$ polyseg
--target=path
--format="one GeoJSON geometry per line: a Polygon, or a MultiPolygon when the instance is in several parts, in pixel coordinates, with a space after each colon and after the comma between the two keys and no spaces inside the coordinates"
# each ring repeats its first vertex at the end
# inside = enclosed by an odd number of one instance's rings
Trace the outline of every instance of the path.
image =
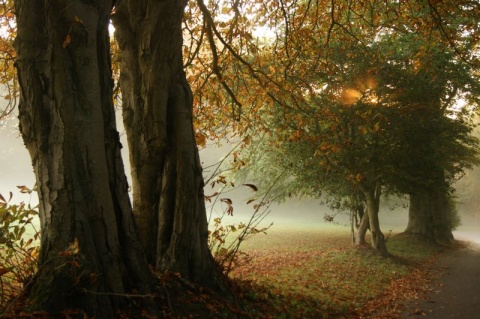
{"type": "Polygon", "coordinates": [[[409,306],[403,317],[409,319],[415,318],[458,319],[480,319],[480,233],[473,236],[468,233],[457,232],[454,236],[460,240],[467,240],[471,242],[469,246],[446,254],[446,255],[436,266],[446,273],[438,282],[433,284],[433,289],[424,300],[418,300],[409,306]]]}

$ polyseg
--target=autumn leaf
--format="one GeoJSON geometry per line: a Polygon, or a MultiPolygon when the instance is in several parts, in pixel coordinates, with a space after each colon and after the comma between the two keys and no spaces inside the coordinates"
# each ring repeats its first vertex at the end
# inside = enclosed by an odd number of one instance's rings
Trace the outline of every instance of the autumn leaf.
{"type": "Polygon", "coordinates": [[[204,197],[206,201],[211,202],[211,198],[212,198],[218,195],[220,193],[216,192],[211,195],[205,195],[204,197]]]}
{"type": "Polygon", "coordinates": [[[66,36],[62,45],[63,48],[66,48],[71,42],[71,36],[69,32],[66,36]]]}
{"type": "Polygon", "coordinates": [[[205,147],[207,139],[205,135],[203,133],[199,132],[198,131],[195,135],[195,139],[197,143],[197,146],[201,148],[205,147]]]}
{"type": "Polygon", "coordinates": [[[10,270],[4,267],[0,267],[0,276],[1,276],[9,272],[10,270]]]}
{"type": "Polygon", "coordinates": [[[222,197],[221,202],[223,202],[229,205],[233,205],[231,204],[233,203],[231,199],[227,198],[223,198],[222,197]]]}
{"type": "Polygon", "coordinates": [[[232,203],[233,203],[231,199],[227,198],[224,198],[220,199],[220,201],[226,203],[227,205],[227,209],[226,211],[228,215],[233,216],[233,208],[232,203]]]}
{"type": "Polygon", "coordinates": [[[257,186],[256,186],[252,184],[243,184],[243,185],[248,187],[252,189],[254,191],[258,191],[258,190],[257,186]]]}
{"type": "Polygon", "coordinates": [[[22,186],[17,186],[17,187],[20,191],[20,192],[25,194],[29,194],[33,191],[24,185],[20,185],[22,186]]]}
{"type": "Polygon", "coordinates": [[[84,25],[84,24],[83,20],[78,17],[79,16],[74,16],[74,18],[75,22],[79,23],[83,25],[84,25]]]}

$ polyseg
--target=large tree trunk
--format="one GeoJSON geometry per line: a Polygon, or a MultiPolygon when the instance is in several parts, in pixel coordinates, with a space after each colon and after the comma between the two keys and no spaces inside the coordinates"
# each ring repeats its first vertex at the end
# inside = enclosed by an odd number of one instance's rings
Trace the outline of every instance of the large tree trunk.
{"type": "Polygon", "coordinates": [[[40,203],[41,241],[39,268],[30,291],[31,308],[55,312],[67,309],[80,309],[98,318],[115,318],[115,310],[128,303],[123,294],[135,291],[144,294],[150,293],[152,280],[135,230],[120,150],[119,136],[115,126],[112,98],[112,86],[108,29],[112,1],[66,1],[16,0],[15,4],[18,32],[16,43],[18,58],[16,63],[21,90],[19,109],[20,128],[35,171],[40,203]]]}
{"type": "Polygon", "coordinates": [[[452,242],[454,238],[452,232],[455,226],[451,219],[454,212],[450,211],[451,207],[448,194],[441,190],[429,191],[424,190],[410,194],[409,220],[405,232],[419,236],[431,242],[442,244],[448,244],[452,242]]]}
{"type": "Polygon", "coordinates": [[[381,191],[381,187],[378,183],[375,187],[370,187],[366,186],[362,187],[362,192],[364,193],[366,201],[370,232],[371,232],[371,243],[372,247],[382,254],[384,257],[389,255],[386,245],[384,236],[380,228],[379,215],[379,207],[381,191]]]}
{"type": "Polygon", "coordinates": [[[432,242],[442,244],[449,244],[454,240],[452,232],[459,222],[457,214],[449,192],[449,186],[445,179],[445,173],[441,168],[435,167],[431,167],[430,169],[434,182],[423,187],[418,187],[415,191],[410,194],[409,218],[407,227],[405,232],[417,235],[432,242]]]}
{"type": "Polygon", "coordinates": [[[218,285],[219,279],[216,265],[207,244],[208,228],[205,209],[202,171],[193,131],[193,97],[183,69],[182,52],[183,42],[181,24],[186,0],[166,0],[162,1],[144,0],[119,0],[113,19],[121,52],[121,75],[120,80],[124,121],[129,144],[132,170],[133,202],[135,220],[149,261],[158,269],[180,273],[185,278],[211,286],[218,285]]]}

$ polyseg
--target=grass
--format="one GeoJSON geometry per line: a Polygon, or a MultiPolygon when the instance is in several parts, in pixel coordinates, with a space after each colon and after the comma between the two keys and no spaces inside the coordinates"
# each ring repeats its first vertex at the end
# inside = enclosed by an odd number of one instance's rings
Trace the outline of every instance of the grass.
{"type": "Polygon", "coordinates": [[[258,235],[245,243],[243,251],[250,256],[248,262],[238,267],[232,274],[234,279],[250,284],[253,289],[250,293],[250,299],[269,305],[262,314],[251,314],[260,317],[271,315],[276,318],[355,318],[367,313],[377,312],[377,318],[394,318],[399,313],[399,304],[391,301],[400,298],[415,298],[419,280],[423,280],[425,267],[429,265],[440,248],[402,234],[389,236],[387,245],[393,257],[385,259],[368,247],[352,247],[348,228],[335,226],[319,227],[284,226],[279,228],[272,228],[267,236],[258,235]]]}

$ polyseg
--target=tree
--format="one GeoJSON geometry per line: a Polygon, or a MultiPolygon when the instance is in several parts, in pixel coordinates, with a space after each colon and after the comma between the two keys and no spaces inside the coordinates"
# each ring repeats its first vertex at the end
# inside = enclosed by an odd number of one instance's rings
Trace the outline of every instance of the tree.
{"type": "MultiPolygon", "coordinates": [[[[452,42],[452,34],[439,26],[438,12],[445,9],[413,2],[398,5],[387,2],[363,9],[351,3],[345,8],[332,1],[330,26],[324,40],[320,23],[313,15],[297,15],[303,18],[290,20],[287,36],[293,39],[300,34],[309,40],[301,42],[286,42],[282,51],[276,42],[273,46],[279,51],[296,52],[296,63],[288,64],[291,72],[284,87],[298,88],[297,98],[285,103],[276,103],[267,120],[274,124],[266,129],[267,149],[275,154],[268,160],[262,160],[263,167],[290,166],[297,182],[287,181],[294,187],[299,187],[311,195],[315,185],[328,193],[332,189],[336,195],[334,200],[338,202],[338,196],[348,196],[348,181],[356,185],[355,192],[361,190],[371,210],[377,210],[379,192],[382,187],[391,192],[421,192],[428,185],[437,185],[444,196],[448,195],[449,183],[444,177],[439,184],[439,178],[447,173],[449,181],[474,163],[475,141],[469,137],[470,127],[467,119],[460,116],[454,121],[447,117],[446,111],[459,95],[457,89],[462,86],[464,95],[469,95],[470,105],[475,105],[478,86],[475,74],[472,70],[474,60],[465,61],[475,42],[475,27],[467,38],[456,37],[458,42],[452,42]],[[405,136],[426,138],[422,147],[411,138],[407,141],[405,136]],[[355,112],[338,104],[342,98],[345,104],[354,106],[355,112]],[[412,151],[419,148],[429,148],[425,153],[416,152],[414,158],[412,151]],[[432,42],[431,33],[439,35],[440,43],[432,42]],[[440,173],[431,171],[432,163],[440,169],[440,173]],[[307,52],[315,52],[321,57],[313,58],[307,52]],[[302,25],[295,25],[295,21],[301,21],[302,25]],[[311,176],[319,176],[320,182],[311,176]],[[342,29],[333,34],[335,28],[342,29]],[[339,168],[346,169],[344,175],[339,168]]],[[[461,8],[462,23],[448,25],[458,33],[470,24],[475,25],[476,18],[469,14],[469,6],[461,8]]],[[[429,227],[451,227],[447,225],[441,226],[430,220],[429,227]]],[[[445,216],[438,219],[454,221],[445,216]]]]}
{"type": "Polygon", "coordinates": [[[27,13],[25,2],[19,0],[16,4],[18,27],[18,71],[22,89],[20,110],[22,133],[31,154],[40,191],[42,232],[42,255],[38,277],[32,293],[36,307],[53,311],[66,307],[80,307],[94,313],[101,302],[110,303],[100,315],[107,316],[121,304],[119,296],[133,290],[148,293],[151,289],[147,262],[158,269],[179,273],[185,278],[210,286],[223,287],[218,269],[208,247],[207,239],[208,233],[203,191],[203,177],[194,135],[192,115],[192,94],[183,69],[182,52],[182,18],[187,1],[117,1],[113,17],[121,54],[120,79],[124,120],[129,142],[133,185],[134,223],[132,218],[123,166],[119,153],[120,147],[114,121],[108,27],[113,2],[106,1],[93,5],[80,2],[60,3],[50,6],[43,2],[37,4],[36,13],[27,13]],[[102,278],[88,286],[79,286],[80,292],[92,293],[99,300],[96,304],[87,298],[78,298],[75,294],[54,306],[55,294],[84,278],[78,274],[102,278]],[[75,271],[59,275],[55,271],[59,265],[72,265],[75,271]],[[47,298],[40,292],[54,290],[53,299],[47,298]],[[55,260],[55,254],[65,256],[69,262],[55,260]],[[50,289],[49,279],[54,280],[55,289],[50,289]],[[59,229],[65,230],[60,238],[56,238],[59,229]]]}
{"type": "Polygon", "coordinates": [[[183,66],[182,18],[187,1],[136,1],[118,1],[113,18],[121,55],[121,67],[120,84],[122,92],[123,119],[128,138],[132,170],[133,202],[135,219],[148,261],[158,269],[181,273],[186,278],[208,285],[219,285],[215,263],[207,244],[208,233],[203,188],[203,177],[193,127],[193,97],[183,66]]]}
{"type": "Polygon", "coordinates": [[[152,290],[151,277],[135,228],[120,151],[119,135],[116,129],[112,96],[112,84],[108,27],[112,1],[99,1],[92,3],[81,1],[29,1],[19,0],[14,2],[17,21],[16,49],[18,56],[16,63],[21,90],[19,108],[21,133],[30,154],[36,177],[40,204],[39,209],[42,236],[38,271],[29,290],[32,309],[39,309],[54,313],[67,309],[80,309],[95,317],[113,318],[116,310],[128,304],[125,294],[132,293],[149,294],[152,290]]]}
{"type": "Polygon", "coordinates": [[[0,5],[0,28],[2,29],[2,33],[0,36],[0,84],[4,87],[6,92],[3,97],[7,102],[6,106],[2,109],[0,107],[0,121],[10,115],[14,109],[17,103],[18,91],[18,87],[16,79],[16,74],[14,66],[14,62],[17,54],[13,48],[13,40],[15,37],[16,30],[13,22],[14,16],[12,8],[13,6],[13,2],[4,0],[0,5]]]}
{"type": "Polygon", "coordinates": [[[398,83],[398,88],[402,88],[401,103],[415,108],[413,115],[415,119],[408,124],[403,134],[403,156],[398,158],[412,177],[403,182],[404,192],[410,195],[409,221],[406,232],[418,235],[437,243],[449,243],[453,238],[452,231],[460,224],[452,198],[454,193],[452,186],[455,180],[462,176],[464,171],[479,162],[476,158],[478,145],[476,138],[472,137],[472,108],[478,107],[478,95],[480,87],[472,63],[456,57],[454,51],[444,46],[426,42],[424,35],[405,34],[396,40],[397,45],[390,42],[390,46],[396,49],[396,61],[405,61],[398,72],[391,70],[390,74],[398,83]],[[468,101],[462,112],[452,110],[458,98],[468,101]]]}
{"type": "MultiPolygon", "coordinates": [[[[343,202],[348,201],[347,205],[356,210],[360,203],[364,203],[366,208],[361,229],[356,240],[363,243],[367,224],[372,232],[372,246],[383,254],[388,254],[378,219],[380,196],[383,188],[393,188],[391,184],[386,183],[389,174],[395,169],[391,164],[396,150],[391,146],[396,144],[398,132],[396,122],[398,110],[388,102],[377,102],[372,95],[360,93],[351,104],[350,99],[344,95],[351,91],[338,89],[342,87],[352,87],[358,78],[364,79],[370,77],[357,70],[358,76],[351,73],[343,74],[344,82],[338,85],[330,83],[310,101],[313,112],[303,113],[302,110],[292,109],[283,112],[279,111],[278,116],[272,115],[272,127],[270,131],[276,133],[267,137],[267,144],[260,151],[261,163],[256,158],[252,158],[253,165],[264,172],[263,177],[272,176],[264,173],[279,166],[293,174],[294,182],[289,181],[283,185],[292,183],[293,187],[287,187],[286,193],[304,193],[317,196],[321,194],[336,207],[344,207],[343,202]],[[275,129],[277,124],[282,130],[275,129]],[[291,117],[296,120],[290,122],[291,117]]],[[[377,86],[386,85],[375,81],[377,86]]],[[[318,86],[322,87],[322,81],[318,86]]]]}

